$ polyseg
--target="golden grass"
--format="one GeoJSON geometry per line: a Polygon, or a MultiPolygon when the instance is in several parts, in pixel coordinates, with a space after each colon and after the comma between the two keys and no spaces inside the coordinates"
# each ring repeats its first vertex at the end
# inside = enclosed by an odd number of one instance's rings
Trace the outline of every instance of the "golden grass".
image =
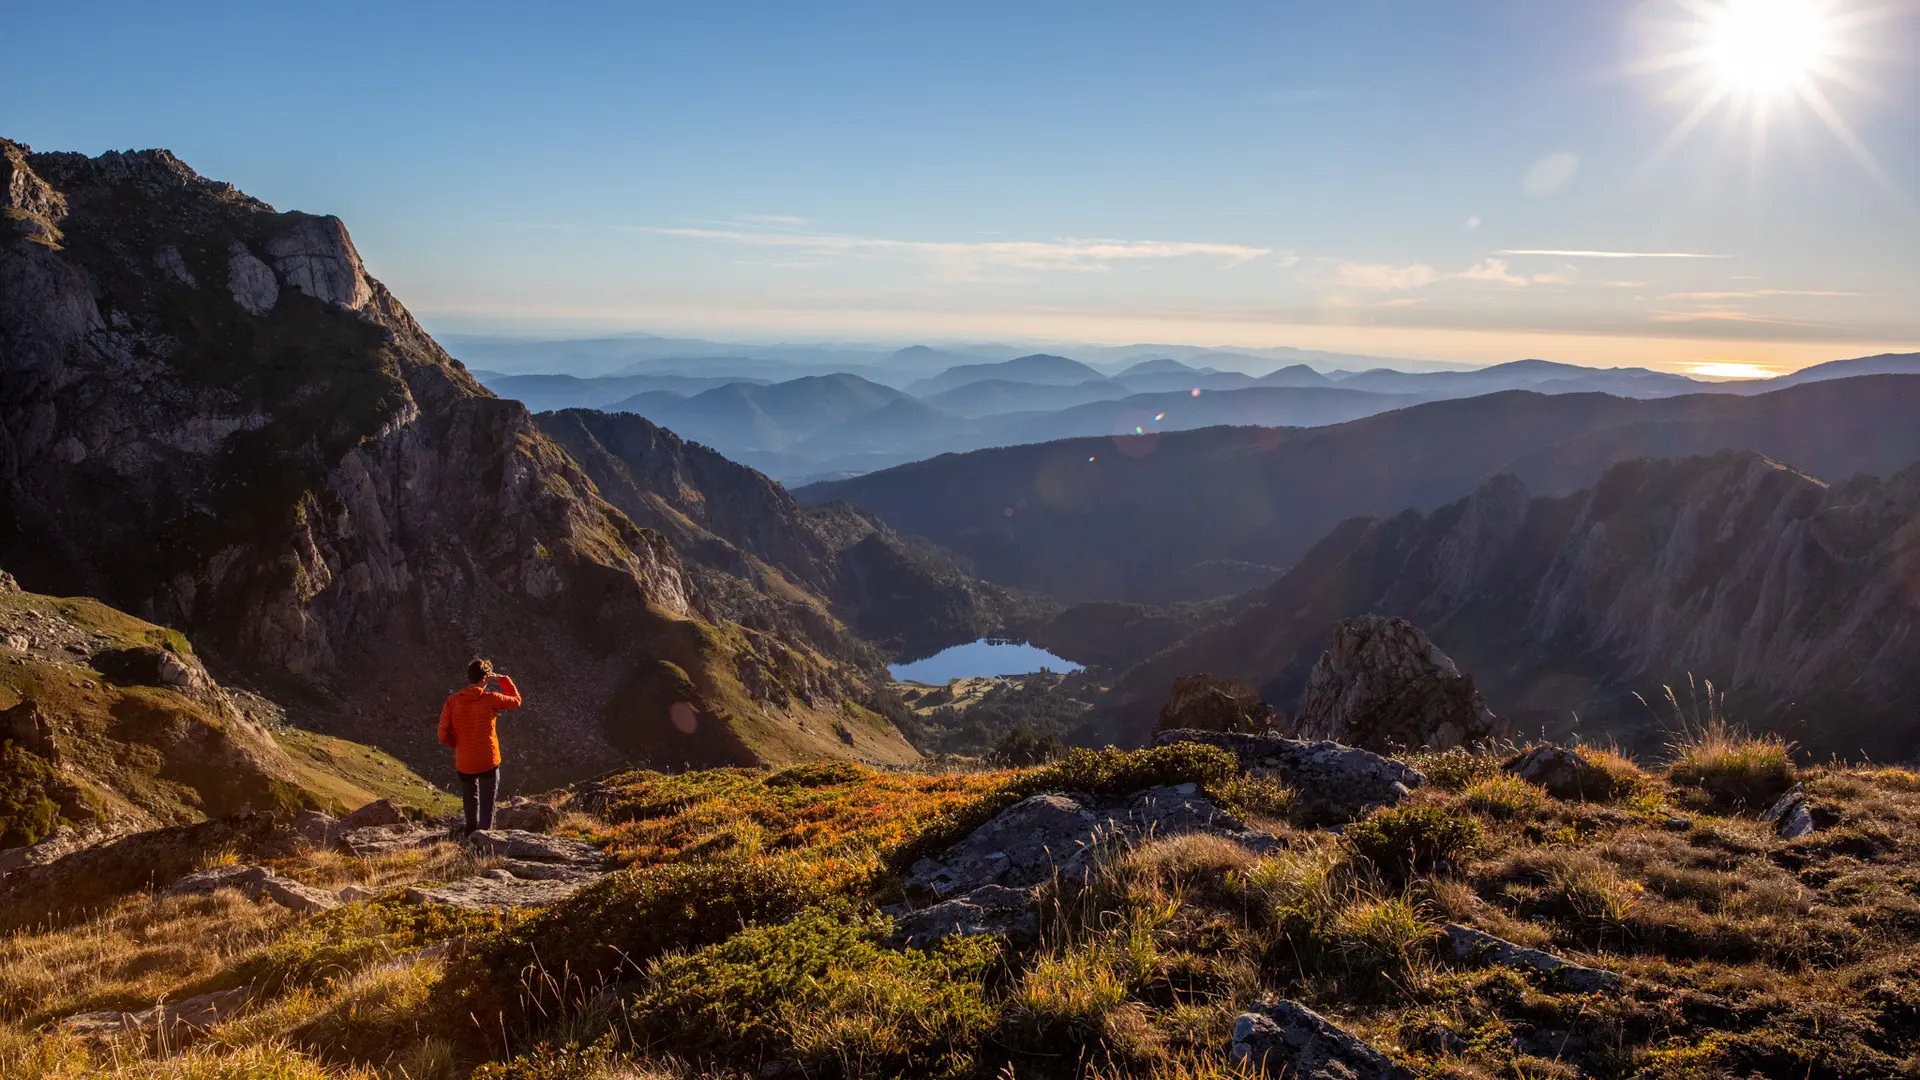
{"type": "Polygon", "coordinates": [[[84,924],[46,933],[23,931],[0,939],[0,1019],[35,1023],[44,1018],[109,1008],[136,1010],[173,996],[237,959],[269,943],[299,920],[278,905],[253,903],[230,889],[208,895],[162,899],[145,896],[131,898],[84,924]]]}
{"type": "MultiPolygon", "coordinates": [[[[677,864],[654,874],[718,866],[721,851],[749,866],[800,864],[826,884],[799,914],[642,958],[578,1004],[512,1033],[516,1061],[491,1064],[480,1076],[627,1080],[758,1071],[728,1041],[747,1038],[809,1075],[1156,1076],[1185,1080],[1230,1076],[1223,1054],[1235,1013],[1266,994],[1296,998],[1392,1053],[1420,1075],[1458,1078],[1599,1075],[1745,1080],[1748,1075],[1897,1076],[1920,1073],[1920,984],[1920,785],[1908,769],[1827,767],[1799,771],[1824,825],[1789,843],[1747,809],[1710,799],[1697,771],[1642,769],[1581,748],[1633,791],[1625,800],[1562,803],[1460,755],[1456,789],[1431,788],[1353,837],[1277,826],[1278,846],[1261,856],[1217,835],[1163,836],[1120,849],[1088,879],[1047,887],[1041,943],[1003,952],[978,941],[953,954],[885,949],[871,901],[898,895],[881,852],[1008,777],[891,776],[845,766],[770,776],[731,769],[679,778],[637,773],[615,797],[616,824],[570,817],[570,830],[615,838],[629,859],[677,864]],[[1454,921],[1625,975],[1625,991],[1575,996],[1531,975],[1455,962],[1435,946],[1439,922],[1454,921]],[[1563,1055],[1521,1053],[1541,1031],[1577,1033],[1588,1048],[1563,1055]],[[1455,1034],[1440,1051],[1422,1040],[1436,1022],[1455,1034]],[[1405,849],[1414,856],[1389,873],[1380,861],[1405,849]]],[[[397,908],[381,901],[310,921],[227,894],[187,900],[132,899],[79,927],[0,940],[0,1077],[57,1080],[97,1075],[163,1080],[256,1075],[303,1080],[462,1080],[488,1053],[462,1019],[445,1015],[445,966],[412,954],[422,940],[489,929],[399,933],[397,908]],[[41,1019],[96,1007],[135,1007],[273,967],[290,956],[303,975],[274,981],[249,1012],[163,1060],[133,1044],[103,1049],[34,1029],[41,1019]]],[[[469,872],[475,864],[450,845],[371,861],[318,852],[276,865],[310,883],[384,883],[469,872]]]]}

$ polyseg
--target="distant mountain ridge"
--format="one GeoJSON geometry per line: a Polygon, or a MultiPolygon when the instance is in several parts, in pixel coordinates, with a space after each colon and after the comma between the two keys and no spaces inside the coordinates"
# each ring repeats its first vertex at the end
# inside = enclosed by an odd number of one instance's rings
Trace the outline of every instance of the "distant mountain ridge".
{"type": "Polygon", "coordinates": [[[1284,568],[1345,517],[1439,507],[1509,468],[1550,493],[1583,488],[1615,461],[1633,457],[1749,449],[1825,476],[1890,475],[1920,456],[1920,376],[1871,376],[1814,383],[1759,395],[1699,394],[1645,401],[1597,394],[1549,395],[1520,391],[1426,403],[1322,428],[1227,428],[1081,439],[972,451],[800,489],[803,500],[846,499],[906,533],[923,536],[966,557],[989,580],[1073,602],[1105,599],[1158,603],[1203,597],[1181,592],[1175,584],[1191,566],[1220,559],[1284,568]]]}
{"type": "Polygon", "coordinates": [[[917,396],[935,394],[974,382],[991,379],[1040,385],[1075,385],[1103,380],[1105,376],[1092,367],[1065,357],[1048,354],[1033,354],[998,363],[962,365],[950,368],[938,375],[909,385],[907,391],[917,396]]]}

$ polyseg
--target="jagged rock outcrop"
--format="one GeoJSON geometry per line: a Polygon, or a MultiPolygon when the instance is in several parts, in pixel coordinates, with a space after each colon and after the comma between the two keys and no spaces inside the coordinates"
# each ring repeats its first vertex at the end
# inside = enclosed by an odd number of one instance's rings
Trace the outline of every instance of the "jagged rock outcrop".
{"type": "Polygon", "coordinates": [[[1240,770],[1256,777],[1275,777],[1296,792],[1293,815],[1304,824],[1324,825],[1348,822],[1379,806],[1393,806],[1427,781],[1419,771],[1404,763],[1372,752],[1327,741],[1307,741],[1275,736],[1173,729],[1156,735],[1154,745],[1162,746],[1180,742],[1197,742],[1220,747],[1235,753],[1240,770]]]}
{"type": "Polygon", "coordinates": [[[1818,827],[1806,792],[1803,785],[1796,783],[1762,814],[1762,820],[1775,826],[1775,831],[1782,839],[1793,840],[1808,835],[1818,827]]]}
{"type": "Polygon", "coordinates": [[[1303,1080],[1414,1080],[1415,1074],[1313,1010],[1292,1001],[1282,1000],[1269,1004],[1255,1005],[1236,1019],[1229,1048],[1229,1063],[1248,1075],[1303,1080]]]}
{"type": "Polygon", "coordinates": [[[165,150],[100,155],[38,153],[0,139],[6,221],[0,240],[0,520],[0,560],[32,589],[98,597],[151,620],[190,631],[215,668],[290,701],[296,722],[387,747],[418,767],[444,767],[431,717],[467,659],[479,652],[522,674],[529,704],[511,720],[541,733],[516,745],[510,783],[536,785],[587,776],[639,755],[664,763],[754,763],[803,717],[857,732],[854,748],[826,740],[818,751],[903,761],[914,754],[885,721],[846,705],[865,685],[830,658],[726,619],[699,590],[670,544],[599,498],[592,482],[518,404],[493,398],[368,274],[338,219],[276,210],[195,172],[165,150]],[[673,705],[693,710],[693,733],[669,722],[673,705]]]}
{"type": "Polygon", "coordinates": [[[1418,629],[1404,619],[1363,616],[1336,625],[1329,646],[1309,674],[1296,723],[1297,733],[1304,738],[1325,739],[1372,750],[1444,749],[1489,741],[1508,734],[1508,726],[1492,713],[1472,681],[1418,629]]]}
{"type": "Polygon", "coordinates": [[[1284,718],[1260,699],[1257,688],[1244,680],[1203,674],[1183,677],[1176,681],[1166,704],[1162,707],[1155,733],[1180,729],[1229,732],[1260,732],[1283,726],[1284,718]]]}
{"type": "Polygon", "coordinates": [[[1831,485],[1750,452],[1666,461],[1630,461],[1612,466],[1595,485],[1565,497],[1532,497],[1512,478],[1498,478],[1452,506],[1342,524],[1234,617],[1201,630],[1125,675],[1114,697],[1129,702],[1101,735],[1121,742],[1146,738],[1160,694],[1176,675],[1205,670],[1252,680],[1270,701],[1302,693],[1334,623],[1365,614],[1403,617],[1426,629],[1518,731],[1557,737],[1602,732],[1629,750],[1655,750],[1667,737],[1659,719],[1631,695],[1705,676],[1727,693],[1726,709],[1753,727],[1818,714],[1822,723],[1795,726],[1794,739],[1812,752],[1904,761],[1920,749],[1920,605],[1920,465],[1887,479],[1834,477],[1831,485]]]}

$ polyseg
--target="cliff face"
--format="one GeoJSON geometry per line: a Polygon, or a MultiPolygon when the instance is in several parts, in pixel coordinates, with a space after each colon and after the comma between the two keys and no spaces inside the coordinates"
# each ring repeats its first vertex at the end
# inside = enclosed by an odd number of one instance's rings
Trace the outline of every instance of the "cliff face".
{"type": "Polygon", "coordinates": [[[778,483],[634,414],[572,409],[538,415],[535,422],[578,461],[606,499],[638,523],[667,537],[700,589],[729,620],[808,641],[827,654],[878,664],[894,656],[916,658],[1052,613],[1056,606],[975,580],[951,555],[929,544],[900,537],[881,522],[845,504],[805,507],[778,483]]]}
{"type": "Polygon", "coordinates": [[[1596,485],[1565,498],[1532,497],[1516,479],[1502,476],[1438,512],[1347,522],[1241,614],[1191,636],[1127,674],[1115,730],[1141,732],[1147,706],[1183,671],[1210,670],[1254,680],[1270,702],[1292,704],[1338,619],[1366,613],[1403,616],[1422,628],[1479,681],[1494,709],[1513,718],[1518,731],[1566,730],[1577,713],[1586,734],[1612,733],[1645,748],[1663,737],[1658,721],[1630,692],[1656,698],[1663,683],[1684,686],[1689,673],[1725,689],[1734,718],[1780,728],[1812,750],[1903,759],[1920,748],[1920,467],[1885,481],[1862,477],[1835,488],[1749,452],[1677,461],[1636,461],[1613,466],[1596,485]]]}
{"type": "Polygon", "coordinates": [[[464,658],[485,653],[519,677],[531,701],[503,735],[524,782],[555,782],[638,757],[665,763],[747,761],[819,749],[891,760],[912,754],[895,732],[848,702],[848,681],[831,660],[717,619],[670,545],[599,498],[592,482],[516,403],[496,400],[438,347],[385,288],[368,276],[338,219],[277,211],[229,186],[201,178],[165,150],[85,158],[0,143],[8,230],[0,243],[0,556],[30,589],[93,595],[158,622],[191,630],[215,666],[277,693],[303,723],[390,747],[418,767],[442,764],[432,731],[441,695],[456,685],[464,658]],[[855,742],[785,738],[806,720],[855,732],[855,742]],[[690,723],[669,722],[674,702],[692,707],[690,723]]]}

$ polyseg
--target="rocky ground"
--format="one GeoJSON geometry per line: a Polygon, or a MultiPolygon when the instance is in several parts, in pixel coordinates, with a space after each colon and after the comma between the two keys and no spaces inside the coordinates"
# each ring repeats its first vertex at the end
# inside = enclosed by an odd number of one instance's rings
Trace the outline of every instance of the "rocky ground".
{"type": "Polygon", "coordinates": [[[1403,758],[1261,733],[1171,730],[1150,750],[1081,752],[1042,768],[950,775],[878,772],[847,763],[667,774],[630,772],[503,808],[503,828],[460,846],[445,827],[375,804],[343,820],[209,822],[26,862],[0,881],[0,1053],[5,1076],[559,1077],[716,1076],[1863,1077],[1920,1076],[1920,774],[1895,768],[1795,767],[1784,745],[1710,725],[1656,769],[1589,747],[1434,751],[1403,758]],[[93,883],[84,911],[46,902],[46,889],[75,898],[93,883]],[[115,875],[116,859],[151,871],[115,875]]]}

